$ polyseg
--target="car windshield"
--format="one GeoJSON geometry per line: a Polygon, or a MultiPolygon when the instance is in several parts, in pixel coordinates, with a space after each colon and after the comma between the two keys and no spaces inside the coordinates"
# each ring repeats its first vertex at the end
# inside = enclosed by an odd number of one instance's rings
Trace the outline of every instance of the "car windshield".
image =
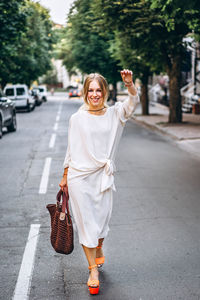
{"type": "Polygon", "coordinates": [[[14,96],[14,89],[12,88],[7,88],[5,92],[6,94],[6,96],[14,96]]]}
{"type": "Polygon", "coordinates": [[[39,88],[40,93],[41,92],[44,92],[44,89],[43,88],[39,88]]]}
{"type": "Polygon", "coordinates": [[[23,88],[18,88],[16,89],[17,91],[17,96],[20,96],[25,95],[25,89],[23,88]]]}

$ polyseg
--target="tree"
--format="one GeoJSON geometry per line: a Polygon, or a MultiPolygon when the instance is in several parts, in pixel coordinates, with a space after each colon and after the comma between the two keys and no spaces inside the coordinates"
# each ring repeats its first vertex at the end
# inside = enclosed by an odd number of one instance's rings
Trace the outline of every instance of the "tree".
{"type": "MultiPolygon", "coordinates": [[[[109,34],[102,36],[99,33],[93,25],[94,21],[96,18],[91,9],[92,0],[77,0],[72,7],[69,14],[68,19],[68,23],[65,32],[65,38],[61,42],[61,50],[60,57],[63,61],[64,64],[69,71],[73,70],[76,67],[84,73],[99,72],[107,78],[108,82],[113,84],[115,91],[116,91],[116,84],[120,79],[120,69],[118,65],[119,61],[111,57],[109,50],[110,46],[109,41],[112,40],[114,35],[109,34]]],[[[116,92],[114,97],[116,99],[116,92]]]]}
{"type": "MultiPolygon", "coordinates": [[[[138,56],[149,58],[149,63],[150,67],[162,65],[169,76],[170,82],[169,86],[170,92],[170,105],[169,122],[174,123],[182,121],[181,98],[180,94],[181,80],[181,65],[183,57],[185,57],[186,47],[183,42],[183,38],[188,34],[192,32],[192,30],[198,34],[199,30],[199,15],[200,11],[198,1],[194,0],[189,1],[177,1],[153,0],[149,1],[145,0],[128,1],[96,0],[97,11],[101,11],[102,19],[101,23],[112,28],[112,29],[130,37],[137,41],[138,45],[137,52],[138,56]]],[[[144,63],[148,62],[145,59],[144,63]]]]}
{"type": "Polygon", "coordinates": [[[155,72],[162,69],[156,68],[158,69],[153,69],[147,56],[138,54],[138,43],[137,38],[133,38],[132,36],[116,31],[115,34],[115,40],[113,44],[112,48],[110,48],[111,55],[121,62],[122,68],[127,68],[132,70],[134,78],[139,78],[141,82],[141,95],[142,115],[149,115],[149,108],[148,85],[148,79],[154,70],[155,72]]]}
{"type": "Polygon", "coordinates": [[[112,2],[117,5],[112,5],[111,1],[105,1],[97,0],[93,5],[93,9],[97,14],[99,18],[96,22],[96,28],[102,28],[102,32],[114,32],[115,38],[115,45],[112,50],[112,55],[118,59],[123,68],[128,68],[133,70],[134,77],[141,79],[141,93],[142,115],[149,115],[148,82],[148,78],[153,72],[158,73],[164,70],[158,55],[157,56],[157,62],[153,57],[152,53],[153,49],[152,46],[146,47],[140,33],[135,31],[133,24],[134,20],[133,13],[136,14],[140,13],[142,19],[149,19],[149,13],[147,9],[144,9],[139,2],[134,4],[129,2],[129,7],[125,1],[112,2]],[[103,19],[99,17],[103,15],[103,19]]]}
{"type": "Polygon", "coordinates": [[[16,65],[12,58],[17,56],[17,48],[20,41],[20,38],[24,31],[25,24],[27,15],[25,10],[23,9],[25,5],[25,0],[11,0],[9,1],[1,1],[0,4],[0,50],[1,48],[0,55],[0,81],[3,87],[7,82],[12,81],[13,77],[12,74],[16,73],[16,65]]]}
{"type": "Polygon", "coordinates": [[[35,3],[31,1],[27,1],[25,9],[27,13],[26,24],[26,29],[21,37],[20,42],[18,46],[17,57],[15,57],[15,61],[17,68],[17,72],[14,79],[14,82],[23,82],[29,85],[40,76],[44,74],[51,69],[51,52],[53,40],[52,37],[52,23],[50,19],[49,11],[38,3],[35,3]]]}
{"type": "Polygon", "coordinates": [[[166,68],[167,73],[170,79],[169,85],[170,95],[170,107],[169,122],[174,123],[182,121],[181,94],[180,96],[181,80],[181,67],[183,58],[186,57],[186,46],[183,42],[183,38],[189,34],[193,33],[193,35],[199,38],[200,34],[200,2],[196,0],[184,1],[179,0],[177,1],[151,0],[151,10],[155,13],[159,13],[162,20],[160,26],[163,26],[165,29],[165,33],[163,37],[160,42],[160,44],[163,49],[163,57],[166,68]]]}
{"type": "Polygon", "coordinates": [[[0,23],[1,27],[0,38],[0,45],[1,49],[0,56],[0,79],[3,86],[8,82],[17,83],[25,83],[28,85],[46,72],[51,68],[51,52],[53,39],[52,30],[52,21],[51,23],[48,10],[40,5],[39,3],[35,3],[30,0],[20,0],[18,1],[12,0],[10,1],[4,1],[0,3],[0,23]]]}

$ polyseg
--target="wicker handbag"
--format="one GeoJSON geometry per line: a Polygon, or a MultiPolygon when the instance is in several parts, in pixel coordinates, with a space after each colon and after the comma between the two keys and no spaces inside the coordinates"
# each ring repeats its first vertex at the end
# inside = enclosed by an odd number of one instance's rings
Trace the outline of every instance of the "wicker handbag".
{"type": "Polygon", "coordinates": [[[73,251],[74,247],[73,238],[73,226],[69,210],[69,204],[68,206],[69,197],[67,189],[63,190],[65,191],[60,190],[57,195],[57,204],[48,204],[46,207],[48,210],[50,214],[51,220],[51,233],[50,240],[51,238],[51,243],[56,252],[63,254],[69,254],[73,251]],[[62,198],[62,205],[61,202],[61,196],[62,198]],[[66,214],[66,210],[67,208],[67,212],[66,214]]]}

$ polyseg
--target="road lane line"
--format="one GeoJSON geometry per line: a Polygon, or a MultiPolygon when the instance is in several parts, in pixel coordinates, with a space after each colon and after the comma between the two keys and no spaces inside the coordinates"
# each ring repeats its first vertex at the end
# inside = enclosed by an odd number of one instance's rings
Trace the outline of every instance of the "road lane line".
{"type": "Polygon", "coordinates": [[[48,183],[49,176],[51,163],[52,158],[51,157],[47,157],[45,160],[45,163],[42,176],[41,179],[39,191],[39,194],[46,194],[48,183]]]}
{"type": "Polygon", "coordinates": [[[59,122],[60,118],[60,113],[58,116],[57,114],[56,121],[57,122],[59,122]]]}
{"type": "Polygon", "coordinates": [[[49,144],[49,148],[53,148],[55,144],[56,137],[56,133],[53,133],[50,140],[49,144]]]}
{"type": "Polygon", "coordinates": [[[54,125],[54,131],[57,131],[58,127],[58,123],[56,122],[54,125]]]}
{"type": "Polygon", "coordinates": [[[59,115],[61,113],[62,105],[64,103],[61,102],[59,106],[58,113],[59,115]]]}
{"type": "Polygon", "coordinates": [[[36,251],[37,243],[39,234],[40,224],[31,224],[28,238],[24,252],[22,261],[17,281],[15,289],[12,300],[26,300],[29,298],[31,283],[34,266],[35,255],[36,251]]]}

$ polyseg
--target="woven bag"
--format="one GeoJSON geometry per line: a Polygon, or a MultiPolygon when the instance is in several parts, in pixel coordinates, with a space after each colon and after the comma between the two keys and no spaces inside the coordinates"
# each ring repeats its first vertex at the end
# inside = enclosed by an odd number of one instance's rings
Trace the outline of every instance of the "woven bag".
{"type": "Polygon", "coordinates": [[[50,238],[52,246],[55,250],[57,252],[63,254],[69,254],[73,251],[74,247],[73,236],[73,226],[69,210],[69,206],[68,204],[69,198],[68,191],[66,188],[64,191],[60,190],[57,195],[57,204],[48,204],[46,207],[48,210],[50,214],[51,220],[51,234],[50,238]],[[62,204],[61,201],[61,197],[62,199],[62,204]],[[67,208],[67,213],[66,211],[67,208]]]}

